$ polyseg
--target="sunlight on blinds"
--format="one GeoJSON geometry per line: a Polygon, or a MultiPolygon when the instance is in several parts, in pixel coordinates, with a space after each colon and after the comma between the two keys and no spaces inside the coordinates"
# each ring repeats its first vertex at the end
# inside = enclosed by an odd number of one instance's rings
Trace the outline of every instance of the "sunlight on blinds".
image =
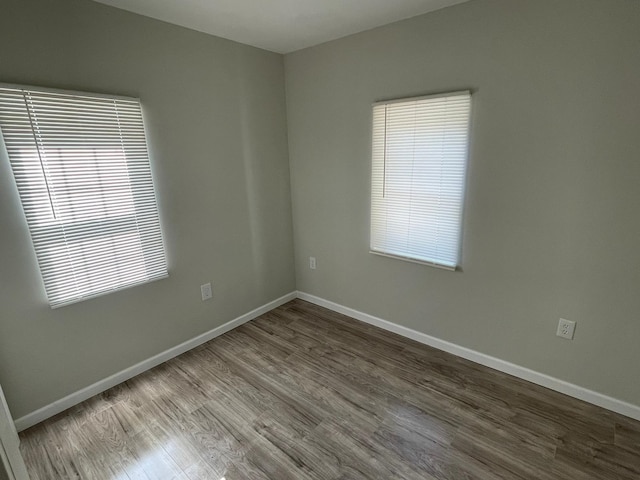
{"type": "Polygon", "coordinates": [[[372,187],[371,212],[371,252],[455,269],[459,262],[461,227],[467,158],[471,100],[470,92],[457,92],[450,94],[379,103],[373,106],[372,187]]]}
{"type": "Polygon", "coordinates": [[[147,149],[140,103],[137,99],[74,93],[0,85],[0,126],[30,231],[50,305],[57,307],[116,290],[166,277],[167,268],[147,149]]]}

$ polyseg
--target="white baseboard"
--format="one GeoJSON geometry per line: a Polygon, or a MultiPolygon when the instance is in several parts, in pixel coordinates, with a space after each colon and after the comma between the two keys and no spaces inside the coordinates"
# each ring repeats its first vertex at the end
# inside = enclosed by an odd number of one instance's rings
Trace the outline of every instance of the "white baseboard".
{"type": "Polygon", "coordinates": [[[297,292],[294,291],[257,308],[222,325],[195,337],[143,361],[84,388],[54,402],[17,419],[15,424],[17,431],[22,431],[98,394],[150,369],[160,364],[192,349],[245,323],[285,303],[297,298],[297,292]]]}
{"type": "Polygon", "coordinates": [[[348,316],[427,345],[502,372],[581,400],[640,421],[640,407],[550,376],[455,344],[359,311],[304,292],[298,291],[298,298],[348,316]]]}
{"type": "Polygon", "coordinates": [[[332,310],[430,346],[533,383],[635,419],[640,421],[640,407],[535,371],[440,339],[327,300],[302,292],[291,292],[224,324],[84,388],[22,417],[15,421],[16,430],[22,431],[129,379],[233,329],[293,299],[298,298],[332,310]]]}

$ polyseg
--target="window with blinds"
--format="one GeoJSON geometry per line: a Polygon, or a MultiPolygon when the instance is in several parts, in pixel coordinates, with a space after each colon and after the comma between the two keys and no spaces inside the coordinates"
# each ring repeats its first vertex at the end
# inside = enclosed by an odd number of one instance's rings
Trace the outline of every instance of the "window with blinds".
{"type": "Polygon", "coordinates": [[[377,103],[373,107],[372,180],[370,252],[447,268],[453,270],[458,266],[460,254],[461,228],[468,146],[471,100],[469,91],[377,103]]]}
{"type": "Polygon", "coordinates": [[[166,277],[167,267],[152,179],[140,103],[138,99],[0,85],[0,126],[29,228],[50,305],[55,308],[120,289],[166,277]]]}

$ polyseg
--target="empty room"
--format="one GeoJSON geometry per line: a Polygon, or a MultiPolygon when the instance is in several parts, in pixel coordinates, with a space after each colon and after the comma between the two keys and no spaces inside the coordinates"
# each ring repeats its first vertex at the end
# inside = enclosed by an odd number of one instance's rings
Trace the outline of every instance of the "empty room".
{"type": "Polygon", "coordinates": [[[640,0],[0,0],[0,480],[473,480],[639,480],[640,469],[640,0]]]}

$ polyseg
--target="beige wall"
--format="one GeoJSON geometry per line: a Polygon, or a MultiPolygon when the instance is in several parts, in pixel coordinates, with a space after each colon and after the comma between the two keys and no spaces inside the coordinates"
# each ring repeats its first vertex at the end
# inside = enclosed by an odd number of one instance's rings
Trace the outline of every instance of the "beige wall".
{"type": "Polygon", "coordinates": [[[0,81],[135,96],[142,99],[171,278],[55,310],[49,308],[7,158],[0,153],[0,380],[16,418],[217,326],[295,289],[282,56],[152,20],[85,0],[1,0],[0,13],[0,81]],[[215,300],[201,303],[199,285],[209,280],[213,282],[215,300]]]}
{"type": "Polygon", "coordinates": [[[297,280],[298,289],[452,342],[639,405],[640,385],[638,378],[640,326],[640,112],[638,89],[640,72],[640,2],[628,0],[477,0],[288,55],[285,60],[297,280]],[[368,254],[371,103],[377,100],[464,89],[474,89],[473,127],[464,230],[462,272],[450,272],[368,254]],[[578,321],[574,342],[554,336],[559,317],[578,321]],[[317,271],[308,270],[308,256],[317,256],[317,271]]]}

